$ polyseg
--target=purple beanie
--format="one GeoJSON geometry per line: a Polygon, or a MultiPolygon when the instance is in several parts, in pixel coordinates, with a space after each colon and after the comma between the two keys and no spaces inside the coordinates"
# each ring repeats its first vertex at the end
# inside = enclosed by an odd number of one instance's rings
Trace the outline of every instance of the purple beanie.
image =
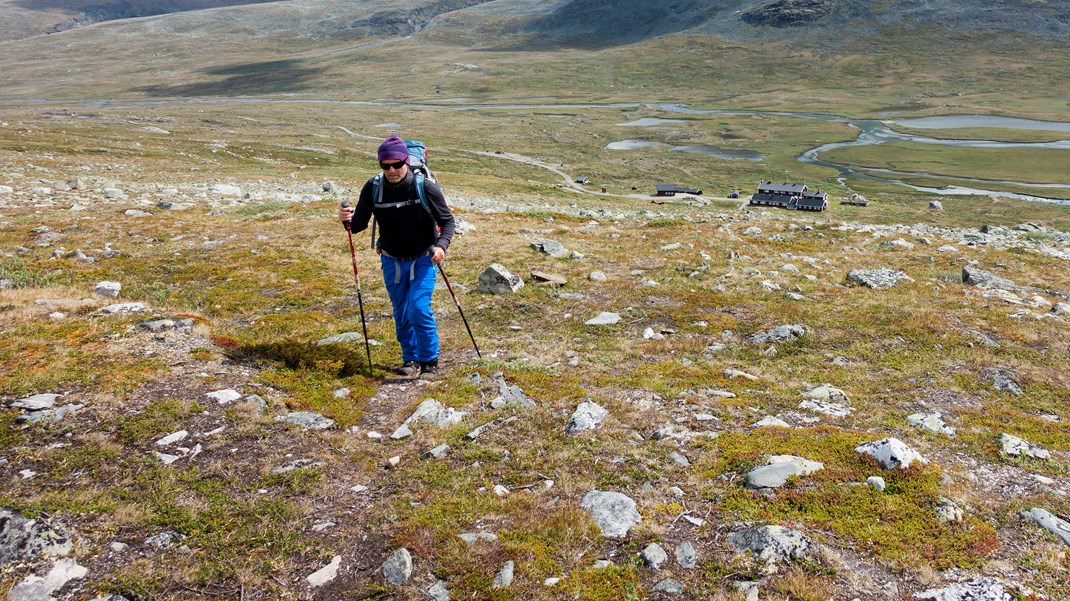
{"type": "Polygon", "coordinates": [[[408,163],[409,156],[407,147],[404,141],[399,137],[395,135],[389,137],[382,142],[378,149],[378,159],[380,162],[391,161],[403,161],[408,163]]]}

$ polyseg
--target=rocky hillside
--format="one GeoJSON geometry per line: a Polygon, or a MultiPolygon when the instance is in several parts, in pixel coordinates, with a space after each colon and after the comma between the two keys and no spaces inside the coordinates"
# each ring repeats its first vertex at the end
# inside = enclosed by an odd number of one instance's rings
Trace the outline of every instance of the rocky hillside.
{"type": "MultiPolygon", "coordinates": [[[[821,214],[758,209],[729,199],[688,196],[667,199],[560,187],[577,129],[558,114],[532,131],[555,127],[570,143],[518,141],[498,152],[435,145],[449,201],[462,223],[445,265],[458,301],[439,288],[434,301],[443,344],[442,373],[432,380],[398,376],[391,310],[365,232],[355,237],[362,288],[353,279],[349,241],[335,216],[339,201],[352,199],[374,162],[368,156],[397,107],[293,109],[277,104],[216,105],[196,103],[29,107],[5,116],[0,132],[0,472],[0,589],[10,601],[192,599],[684,599],[802,601],[1055,601],[1070,598],[1070,269],[1070,221],[1065,208],[989,198],[937,203],[921,195],[875,194],[869,207],[837,206],[821,214]],[[461,305],[483,357],[478,357],[456,304],[461,305]]],[[[451,117],[448,130],[467,139],[478,114],[451,117]]],[[[598,140],[572,156],[596,154],[598,140]]]]}
{"type": "Polygon", "coordinates": [[[940,0],[922,3],[904,0],[876,3],[863,0],[732,0],[721,2],[638,0],[557,0],[538,2],[527,0],[401,0],[385,2],[315,0],[298,4],[268,0],[172,0],[164,3],[133,0],[52,0],[45,2],[2,0],[0,10],[4,25],[0,40],[58,32],[106,21],[181,13],[199,13],[205,25],[217,18],[215,9],[230,7],[256,8],[229,13],[254,30],[273,31],[285,25],[296,37],[309,34],[342,39],[354,28],[381,35],[408,34],[436,25],[469,36],[474,28],[494,35],[476,41],[481,46],[555,47],[601,47],[632,43],[680,31],[715,35],[739,41],[786,36],[809,46],[831,45],[889,31],[961,33],[972,32],[1065,38],[1070,28],[1070,9],[1065,3],[1006,0],[995,2],[940,0]],[[305,20],[293,21],[293,14],[306,14],[305,20]]]}

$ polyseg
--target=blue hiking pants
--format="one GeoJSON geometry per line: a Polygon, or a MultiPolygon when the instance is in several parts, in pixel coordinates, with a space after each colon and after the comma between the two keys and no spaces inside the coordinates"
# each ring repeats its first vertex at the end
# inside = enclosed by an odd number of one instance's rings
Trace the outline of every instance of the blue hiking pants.
{"type": "Polygon", "coordinates": [[[439,342],[434,314],[431,308],[431,301],[438,270],[431,260],[431,256],[422,255],[412,259],[399,259],[384,254],[380,256],[384,280],[393,308],[397,339],[401,347],[403,362],[412,361],[429,362],[439,358],[439,342]]]}

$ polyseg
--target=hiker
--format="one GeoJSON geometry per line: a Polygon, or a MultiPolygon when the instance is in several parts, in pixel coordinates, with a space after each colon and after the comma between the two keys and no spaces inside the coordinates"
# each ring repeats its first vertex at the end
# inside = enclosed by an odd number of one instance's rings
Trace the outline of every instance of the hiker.
{"type": "Polygon", "coordinates": [[[408,376],[418,375],[425,380],[438,374],[439,341],[431,300],[438,269],[444,258],[455,230],[455,222],[439,186],[410,167],[412,163],[406,142],[397,136],[390,136],[381,143],[377,153],[382,175],[371,178],[363,186],[356,207],[340,207],[339,217],[342,222],[350,222],[351,233],[363,232],[374,215],[380,231],[378,239],[374,241],[376,251],[380,256],[384,280],[393,309],[397,338],[402,350],[402,363],[396,372],[408,376]],[[422,199],[418,185],[421,181],[424,193],[422,199]]]}

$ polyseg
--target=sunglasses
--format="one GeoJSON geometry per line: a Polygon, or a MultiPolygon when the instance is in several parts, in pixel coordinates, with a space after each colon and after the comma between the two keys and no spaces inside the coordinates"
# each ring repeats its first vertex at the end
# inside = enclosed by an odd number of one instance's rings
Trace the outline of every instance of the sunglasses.
{"type": "Polygon", "coordinates": [[[406,164],[403,160],[399,162],[389,163],[380,163],[380,167],[381,167],[383,171],[387,171],[391,169],[397,170],[401,170],[406,164]]]}

